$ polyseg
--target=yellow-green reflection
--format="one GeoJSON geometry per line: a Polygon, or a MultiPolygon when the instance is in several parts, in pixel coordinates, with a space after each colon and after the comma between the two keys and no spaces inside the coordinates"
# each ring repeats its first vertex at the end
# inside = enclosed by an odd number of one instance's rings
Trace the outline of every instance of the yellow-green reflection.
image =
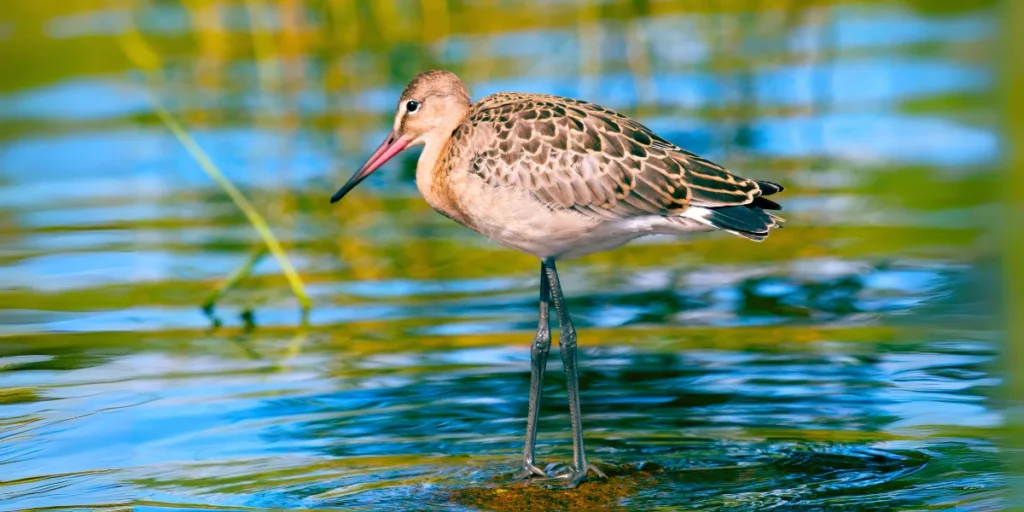
{"type": "MultiPolygon", "coordinates": [[[[427,0],[348,1],[101,1],[13,2],[0,13],[0,184],[0,451],[5,462],[0,491],[15,508],[126,506],[245,509],[340,508],[348,509],[593,507],[725,509],[803,508],[996,508],[1008,482],[995,442],[1015,432],[993,396],[1005,377],[997,311],[1000,139],[999,118],[1017,110],[998,106],[995,2],[672,1],[538,2],[427,0]],[[521,450],[528,373],[528,345],[535,323],[537,261],[492,244],[430,211],[411,187],[415,154],[393,165],[334,208],[326,202],[389,123],[395,97],[409,76],[433,66],[456,70],[478,95],[503,89],[570,94],[623,110],[680,144],[748,175],[784,183],[787,226],[761,245],[725,235],[650,240],[562,265],[570,306],[579,321],[586,434],[592,455],[613,470],[613,481],[570,499],[536,484],[517,486],[506,479],[521,450]],[[307,327],[298,327],[288,281],[267,257],[225,295],[215,330],[198,306],[262,244],[246,217],[172,137],[147,99],[160,100],[275,231],[316,304],[307,327]]],[[[555,360],[542,409],[540,459],[546,463],[569,459],[568,416],[555,360]]]]}

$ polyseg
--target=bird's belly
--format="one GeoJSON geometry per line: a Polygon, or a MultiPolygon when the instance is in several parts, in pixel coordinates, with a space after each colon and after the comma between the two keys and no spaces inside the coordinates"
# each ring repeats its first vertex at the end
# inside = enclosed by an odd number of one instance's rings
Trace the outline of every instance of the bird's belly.
{"type": "Polygon", "coordinates": [[[458,215],[452,218],[498,243],[540,258],[554,257],[560,259],[573,258],[618,247],[640,236],[653,233],[648,223],[634,222],[630,225],[617,221],[607,221],[584,215],[568,209],[550,208],[527,192],[511,187],[497,187],[487,184],[473,174],[459,183],[451,185],[458,198],[458,215]]]}

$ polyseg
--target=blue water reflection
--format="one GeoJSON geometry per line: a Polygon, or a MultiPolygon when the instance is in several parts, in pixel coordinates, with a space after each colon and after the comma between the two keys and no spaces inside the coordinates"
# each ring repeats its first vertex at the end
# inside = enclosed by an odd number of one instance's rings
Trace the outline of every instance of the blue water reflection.
{"type": "MultiPolygon", "coordinates": [[[[1006,481],[996,445],[1006,419],[993,398],[1003,381],[991,285],[999,280],[988,225],[998,201],[992,191],[1001,146],[992,59],[995,12],[973,3],[937,15],[938,3],[800,5],[764,11],[680,2],[535,3],[509,11],[509,2],[144,3],[130,8],[89,1],[37,10],[14,4],[0,18],[0,37],[34,58],[0,92],[0,510],[124,507],[139,509],[503,509],[498,494],[525,492],[506,478],[521,450],[529,373],[528,344],[536,327],[536,261],[513,254],[430,212],[414,192],[412,154],[379,172],[343,204],[329,208],[325,200],[388,131],[395,102],[411,72],[443,66],[464,75],[475,97],[509,89],[581,97],[624,111],[677,143],[749,176],[783,182],[786,227],[760,246],[727,236],[649,237],[617,252],[561,264],[568,302],[580,331],[583,408],[589,450],[627,490],[592,508],[727,510],[999,509],[1006,481]],[[315,306],[301,328],[298,306],[272,257],[263,258],[217,308],[220,330],[198,308],[205,296],[261,245],[255,230],[154,115],[151,99],[163,102],[270,223],[303,278],[315,306]],[[161,60],[162,73],[145,79],[119,55],[136,30],[161,60]]],[[[540,420],[542,462],[565,462],[571,453],[561,371],[553,353],[540,420]]]]}

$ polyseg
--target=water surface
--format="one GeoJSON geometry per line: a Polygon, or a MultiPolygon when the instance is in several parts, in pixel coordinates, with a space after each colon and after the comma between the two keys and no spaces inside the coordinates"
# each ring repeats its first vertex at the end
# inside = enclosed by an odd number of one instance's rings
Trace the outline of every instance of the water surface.
{"type": "MultiPolygon", "coordinates": [[[[1002,380],[992,284],[999,281],[989,230],[999,146],[990,62],[996,14],[985,3],[767,2],[450,2],[178,2],[15,4],[0,15],[3,59],[18,68],[0,86],[0,510],[133,506],[139,509],[381,509],[567,507],[579,498],[593,508],[728,510],[1000,510],[1006,482],[996,441],[1005,421],[993,398],[1002,380]],[[448,67],[465,78],[475,96],[508,89],[588,98],[636,117],[672,141],[752,177],[784,183],[787,226],[760,245],[722,233],[683,239],[652,237],[622,249],[559,265],[580,336],[582,400],[588,452],[614,475],[573,498],[541,481],[522,487],[507,479],[521,453],[529,378],[529,342],[536,324],[536,261],[497,246],[429,211],[412,184],[415,153],[388,167],[335,208],[326,200],[385,134],[397,95],[409,77],[429,67],[448,67]],[[164,103],[266,216],[304,278],[315,305],[305,328],[279,267],[268,257],[218,307],[219,330],[198,308],[205,295],[260,245],[254,229],[154,115],[151,96],[164,103]],[[143,76],[123,53],[142,50],[160,72],[143,76]]],[[[565,464],[571,457],[568,410],[556,350],[546,380],[538,459],[565,464]]]]}

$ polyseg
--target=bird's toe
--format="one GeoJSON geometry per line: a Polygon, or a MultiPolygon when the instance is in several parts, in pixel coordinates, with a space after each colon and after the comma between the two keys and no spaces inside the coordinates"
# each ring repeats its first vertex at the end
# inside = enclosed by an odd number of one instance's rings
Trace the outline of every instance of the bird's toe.
{"type": "Polygon", "coordinates": [[[547,473],[532,463],[524,463],[522,468],[512,477],[517,480],[524,480],[533,477],[548,477],[547,473]]]}
{"type": "Polygon", "coordinates": [[[593,472],[596,477],[603,479],[607,479],[607,476],[599,469],[595,466],[590,464],[585,464],[582,469],[574,468],[576,467],[569,468],[565,474],[560,476],[568,480],[568,488],[576,488],[581,483],[587,480],[590,473],[593,472]]]}

